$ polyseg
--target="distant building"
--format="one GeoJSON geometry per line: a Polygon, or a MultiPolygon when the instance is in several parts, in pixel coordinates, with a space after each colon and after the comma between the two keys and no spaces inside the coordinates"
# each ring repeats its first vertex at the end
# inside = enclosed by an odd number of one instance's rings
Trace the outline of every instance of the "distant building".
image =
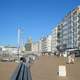
{"type": "Polygon", "coordinates": [[[41,39],[33,43],[32,44],[32,51],[34,54],[41,55],[42,49],[42,40],[41,39]]]}
{"type": "Polygon", "coordinates": [[[42,48],[42,52],[51,52],[51,35],[46,36],[48,37],[43,37],[42,40],[42,46],[41,44],[42,48]]]}
{"type": "Polygon", "coordinates": [[[32,51],[35,52],[39,52],[39,45],[38,41],[33,43],[32,44],[32,51]]]}
{"type": "Polygon", "coordinates": [[[42,51],[42,42],[41,38],[38,42],[39,46],[38,44],[39,53],[43,52],[42,51]]]}
{"type": "Polygon", "coordinates": [[[47,51],[50,52],[51,52],[51,42],[52,36],[50,35],[48,35],[47,40],[47,51]]]}
{"type": "Polygon", "coordinates": [[[51,49],[52,53],[56,52],[57,50],[57,48],[56,48],[58,45],[58,27],[56,27],[52,29],[51,36],[52,36],[51,43],[51,49]]]}
{"type": "Polygon", "coordinates": [[[32,38],[30,36],[26,44],[25,45],[25,51],[32,51],[32,38]]]}
{"type": "Polygon", "coordinates": [[[42,52],[46,51],[46,37],[43,37],[41,40],[41,46],[42,52]]]}
{"type": "Polygon", "coordinates": [[[11,46],[2,46],[1,45],[0,50],[2,53],[5,52],[11,55],[13,54],[17,54],[17,47],[11,46]]]}

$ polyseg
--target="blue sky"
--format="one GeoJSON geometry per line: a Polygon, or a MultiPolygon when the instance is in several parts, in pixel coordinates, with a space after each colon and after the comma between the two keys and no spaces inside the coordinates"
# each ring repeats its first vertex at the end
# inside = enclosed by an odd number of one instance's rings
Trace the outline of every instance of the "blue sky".
{"type": "Polygon", "coordinates": [[[57,24],[62,20],[66,13],[67,13],[74,8],[79,5],[80,5],[80,0],[0,0],[0,45],[5,45],[9,44],[12,45],[16,45],[17,43],[17,27],[21,27],[22,28],[22,32],[23,36],[22,37],[25,42],[29,36],[31,36],[33,40],[34,41],[40,39],[41,36],[42,38],[42,35],[46,35],[50,33],[52,28],[56,26],[56,24],[57,24]]]}

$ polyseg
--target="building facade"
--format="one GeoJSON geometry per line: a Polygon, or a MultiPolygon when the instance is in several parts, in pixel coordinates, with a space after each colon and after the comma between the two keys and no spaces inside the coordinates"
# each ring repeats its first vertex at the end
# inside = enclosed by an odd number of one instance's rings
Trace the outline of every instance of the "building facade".
{"type": "Polygon", "coordinates": [[[41,38],[38,42],[39,45],[38,46],[39,51],[37,52],[41,53],[42,51],[42,41],[41,38]]]}
{"type": "Polygon", "coordinates": [[[39,43],[38,42],[34,42],[33,44],[32,42],[32,51],[34,52],[38,52],[39,50],[39,43]]]}
{"type": "Polygon", "coordinates": [[[42,50],[42,46],[40,45],[42,45],[42,41],[40,40],[37,41],[33,43],[32,44],[32,52],[38,55],[41,55],[42,50]]]}
{"type": "Polygon", "coordinates": [[[80,6],[79,6],[67,14],[64,18],[60,23],[59,25],[58,23],[59,34],[59,38],[58,36],[59,41],[59,45],[62,46],[62,45],[66,45],[66,50],[69,50],[67,51],[72,50],[76,50],[80,49],[80,6]]]}
{"type": "Polygon", "coordinates": [[[52,39],[51,35],[46,36],[48,37],[43,37],[41,41],[42,41],[42,42],[41,49],[42,47],[42,52],[51,52],[51,37],[52,39]]]}
{"type": "Polygon", "coordinates": [[[51,52],[51,44],[52,36],[50,35],[48,35],[47,40],[47,52],[51,52]]]}
{"type": "Polygon", "coordinates": [[[57,50],[57,48],[56,48],[58,44],[58,27],[56,27],[52,29],[51,36],[52,36],[51,43],[51,49],[52,53],[56,52],[57,50]]]}

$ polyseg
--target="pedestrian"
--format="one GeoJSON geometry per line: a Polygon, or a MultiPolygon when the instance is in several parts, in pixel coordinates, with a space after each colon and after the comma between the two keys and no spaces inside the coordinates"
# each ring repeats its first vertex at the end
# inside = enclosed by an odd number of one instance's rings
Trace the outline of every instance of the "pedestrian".
{"type": "Polygon", "coordinates": [[[25,57],[21,57],[20,60],[22,62],[26,63],[26,61],[25,57]]]}
{"type": "Polygon", "coordinates": [[[71,63],[73,64],[75,61],[75,55],[76,54],[72,53],[71,58],[71,63]]]}
{"type": "Polygon", "coordinates": [[[74,53],[70,53],[68,57],[68,63],[71,64],[72,63],[73,64],[75,60],[75,54],[74,53]]]}

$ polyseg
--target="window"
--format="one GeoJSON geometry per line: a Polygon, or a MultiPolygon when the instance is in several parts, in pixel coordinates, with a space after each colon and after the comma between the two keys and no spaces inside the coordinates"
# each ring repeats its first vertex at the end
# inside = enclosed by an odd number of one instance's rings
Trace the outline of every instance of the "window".
{"type": "Polygon", "coordinates": [[[80,17],[80,12],[78,15],[79,19],[80,17]]]}
{"type": "Polygon", "coordinates": [[[80,29],[80,25],[78,25],[78,29],[80,29]]]}

